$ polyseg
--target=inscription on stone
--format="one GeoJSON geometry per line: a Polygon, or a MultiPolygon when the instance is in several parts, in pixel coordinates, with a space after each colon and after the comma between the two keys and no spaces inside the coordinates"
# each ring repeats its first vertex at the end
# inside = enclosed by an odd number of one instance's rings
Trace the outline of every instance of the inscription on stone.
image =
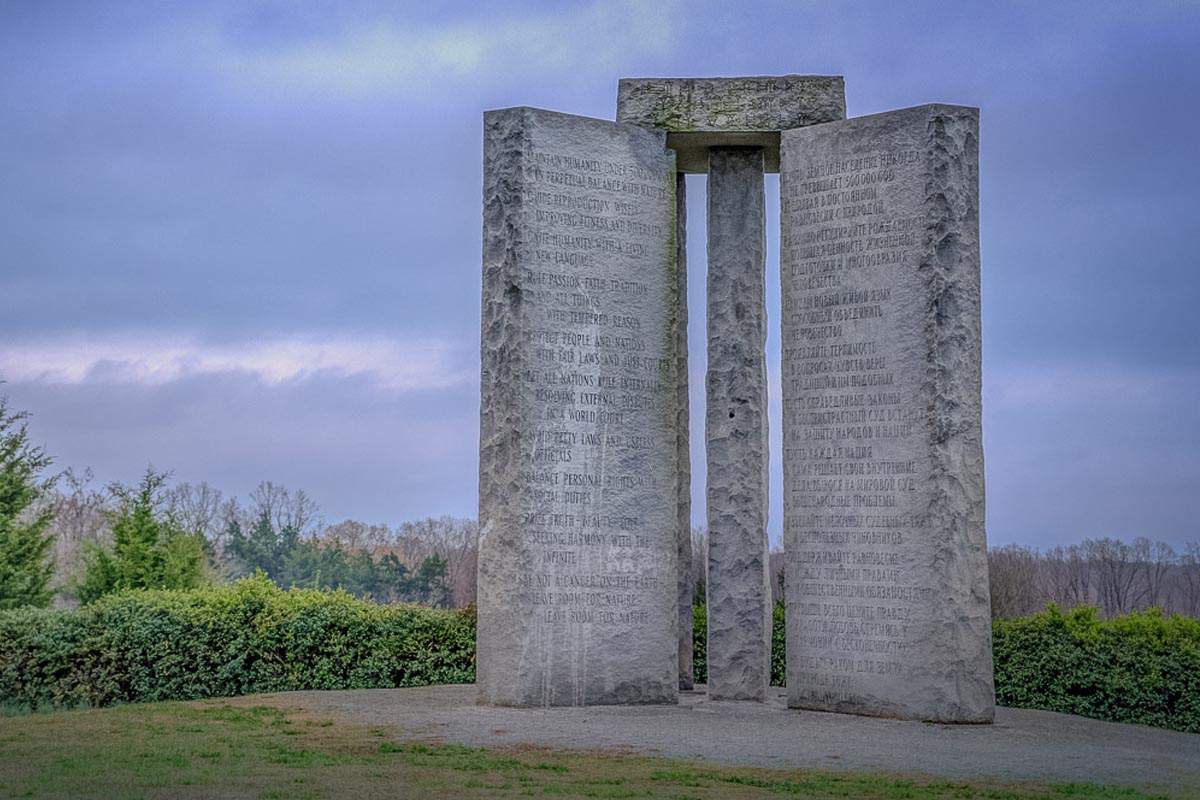
{"type": "Polygon", "coordinates": [[[661,134],[626,125],[518,107],[485,114],[484,258],[482,330],[478,683],[481,701],[504,705],[569,705],[674,702],[678,691],[677,604],[677,352],[678,284],[675,269],[675,168],[661,134]]]}
{"type": "Polygon", "coordinates": [[[934,105],[786,131],[782,135],[781,239],[788,704],[794,707],[960,722],[991,721],[993,701],[981,438],[978,214],[978,117],[976,109],[934,105]]]}

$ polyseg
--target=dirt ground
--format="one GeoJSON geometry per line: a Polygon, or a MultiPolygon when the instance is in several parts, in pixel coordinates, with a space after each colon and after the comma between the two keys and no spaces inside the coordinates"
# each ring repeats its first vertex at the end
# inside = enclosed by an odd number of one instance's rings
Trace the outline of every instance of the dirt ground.
{"type": "Polygon", "coordinates": [[[1049,712],[1000,708],[991,726],[955,726],[788,710],[781,690],[766,704],[709,702],[702,691],[684,693],[679,706],[514,709],[477,706],[473,685],[336,692],[300,692],[256,697],[255,702],[267,701],[351,723],[394,726],[405,735],[475,746],[535,745],[560,748],[601,748],[728,764],[790,769],[813,768],[928,775],[956,779],[978,778],[1005,781],[1083,781],[1130,786],[1200,798],[1200,735],[1111,723],[1049,712]]]}

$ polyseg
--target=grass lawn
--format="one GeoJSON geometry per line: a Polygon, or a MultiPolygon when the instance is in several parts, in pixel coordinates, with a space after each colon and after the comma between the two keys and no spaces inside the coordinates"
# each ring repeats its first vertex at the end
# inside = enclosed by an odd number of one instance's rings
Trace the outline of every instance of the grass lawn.
{"type": "Polygon", "coordinates": [[[538,748],[480,749],[441,743],[399,740],[400,731],[338,724],[285,709],[260,705],[252,699],[151,704],[23,716],[0,716],[0,797],[75,798],[421,798],[498,798],[540,796],[568,798],[661,798],[672,800],[699,798],[936,798],[1010,800],[1033,798],[1100,798],[1134,800],[1151,796],[1130,790],[1077,784],[1017,785],[954,782],[847,773],[729,768],[618,753],[556,751],[538,748]]]}

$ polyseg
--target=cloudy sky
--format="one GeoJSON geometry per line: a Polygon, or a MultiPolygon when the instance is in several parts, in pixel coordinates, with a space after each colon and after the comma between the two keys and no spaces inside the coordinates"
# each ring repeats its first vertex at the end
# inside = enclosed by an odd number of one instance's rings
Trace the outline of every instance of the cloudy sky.
{"type": "MultiPolygon", "coordinates": [[[[850,116],[936,101],[982,106],[985,433],[990,540],[1045,546],[1100,535],[1144,535],[1176,543],[1200,538],[1200,156],[1200,5],[1194,2],[1084,3],[772,3],[686,2],[487,3],[83,2],[0,2],[0,378],[14,405],[34,411],[33,432],[63,466],[91,466],[104,480],[133,480],[149,464],[239,495],[266,479],[309,491],[329,517],[391,523],[431,514],[473,515],[476,501],[481,157],[481,112],[489,108],[526,104],[611,119],[618,77],[805,73],[845,75],[850,116]]],[[[692,278],[693,420],[702,421],[703,282],[692,278]]],[[[703,269],[703,178],[690,178],[692,275],[703,269]]],[[[777,179],[768,182],[772,253],[767,280],[778,308],[777,179]]],[[[703,520],[703,454],[694,452],[697,524],[703,520]]],[[[777,445],[772,532],[779,532],[780,493],[777,445]]],[[[779,341],[774,330],[768,354],[777,376],[779,341]]]]}

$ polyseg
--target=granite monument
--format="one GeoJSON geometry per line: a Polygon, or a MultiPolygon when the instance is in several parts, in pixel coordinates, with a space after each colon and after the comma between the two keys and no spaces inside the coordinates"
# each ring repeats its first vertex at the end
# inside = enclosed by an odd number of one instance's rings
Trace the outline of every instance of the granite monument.
{"type": "Polygon", "coordinates": [[[616,123],[521,107],[486,113],[481,397],[478,682],[481,702],[525,706],[671,702],[693,683],[685,172],[708,174],[707,367],[706,384],[708,691],[712,699],[764,700],[769,690],[771,623],[767,521],[768,476],[764,173],[781,172],[782,387],[788,698],[792,707],[954,722],[990,722],[993,705],[981,439],[977,109],[937,104],[847,120],[841,77],[795,76],[620,81],[616,123]]]}

